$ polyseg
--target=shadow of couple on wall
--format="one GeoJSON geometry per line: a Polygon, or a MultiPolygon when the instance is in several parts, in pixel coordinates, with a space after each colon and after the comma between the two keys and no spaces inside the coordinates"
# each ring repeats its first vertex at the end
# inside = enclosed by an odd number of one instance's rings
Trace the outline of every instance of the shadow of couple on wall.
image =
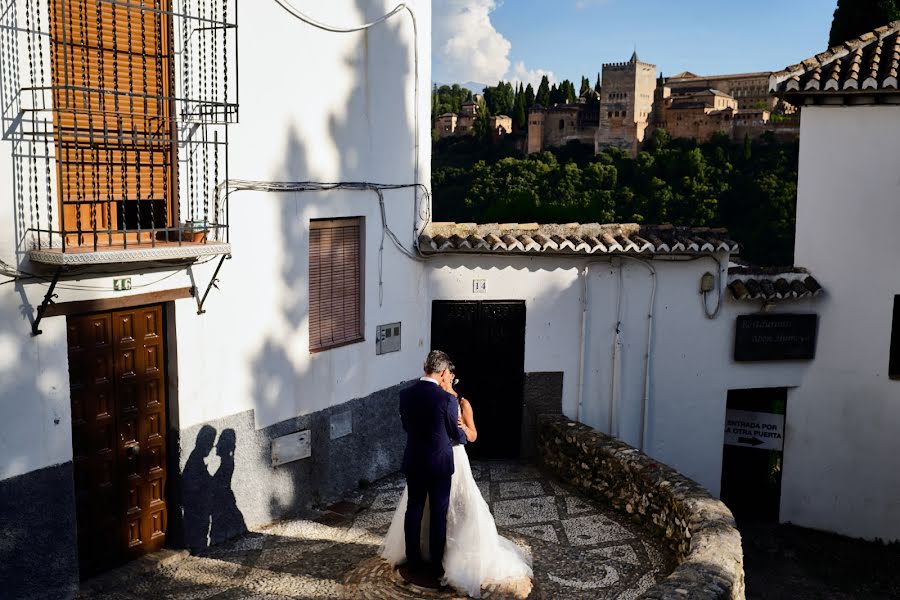
{"type": "Polygon", "coordinates": [[[217,429],[205,424],[197,434],[195,445],[189,456],[182,475],[184,545],[192,550],[202,549],[246,532],[247,528],[242,514],[236,505],[236,499],[231,487],[235,466],[234,453],[237,441],[235,432],[232,428],[225,429],[217,436],[217,429]],[[210,474],[206,461],[214,449],[221,462],[214,474],[210,474]]]}

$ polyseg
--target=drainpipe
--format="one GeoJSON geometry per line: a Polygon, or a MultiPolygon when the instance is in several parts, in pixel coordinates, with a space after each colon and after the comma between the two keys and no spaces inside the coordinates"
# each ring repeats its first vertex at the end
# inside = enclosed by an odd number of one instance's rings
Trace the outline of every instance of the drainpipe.
{"type": "Polygon", "coordinates": [[[618,426],[618,409],[620,394],[620,355],[622,346],[621,339],[621,317],[623,293],[623,280],[622,263],[619,259],[617,266],[617,297],[615,331],[612,349],[611,383],[610,390],[610,403],[608,419],[608,432],[615,437],[619,437],[618,426]]]}
{"type": "Polygon", "coordinates": [[[581,301],[582,307],[581,316],[579,346],[579,362],[577,392],[576,417],[576,422],[581,422],[583,403],[584,370],[587,321],[587,310],[588,306],[587,295],[587,278],[589,271],[590,263],[586,263],[583,268],[580,276],[581,282],[581,301]]]}
{"type": "Polygon", "coordinates": [[[642,265],[649,270],[651,277],[651,293],[648,314],[647,338],[644,358],[645,362],[644,369],[644,378],[641,421],[642,422],[640,442],[639,447],[641,451],[645,450],[649,417],[649,399],[652,346],[653,317],[657,282],[657,274],[655,268],[647,261],[628,256],[622,256],[622,258],[633,260],[642,265]]]}
{"type": "Polygon", "coordinates": [[[582,305],[579,347],[579,362],[577,392],[576,421],[581,422],[583,407],[584,388],[585,377],[584,373],[585,367],[585,363],[586,345],[589,338],[587,334],[589,329],[588,322],[589,305],[588,280],[589,272],[591,265],[600,264],[608,264],[608,261],[593,260],[586,263],[581,272],[581,299],[582,305]]]}

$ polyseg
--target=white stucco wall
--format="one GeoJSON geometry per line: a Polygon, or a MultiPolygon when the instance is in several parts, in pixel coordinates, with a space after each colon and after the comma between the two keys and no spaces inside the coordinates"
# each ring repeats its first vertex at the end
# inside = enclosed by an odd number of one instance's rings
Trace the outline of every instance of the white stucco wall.
{"type": "MultiPolygon", "coordinates": [[[[620,258],[590,265],[587,293],[589,305],[586,333],[584,383],[580,416],[578,407],[582,296],[581,273],[588,259],[500,257],[469,256],[434,258],[428,271],[430,298],[442,300],[526,300],[525,371],[563,371],[563,413],[600,430],[615,433],[631,445],[641,445],[641,415],[644,392],[644,356],[647,346],[648,311],[652,284],[649,270],[635,261],[622,259],[622,312],[619,401],[615,424],[610,421],[613,361],[620,258]],[[487,293],[473,293],[472,279],[486,279],[487,293]]],[[[735,316],[759,311],[760,303],[739,303],[727,298],[715,320],[706,318],[698,291],[701,276],[706,272],[717,273],[718,266],[711,257],[683,262],[651,260],[658,276],[654,310],[646,452],[693,478],[717,495],[720,489],[727,391],[733,389],[798,386],[807,362],[735,363],[732,359],[735,316]]],[[[814,312],[813,300],[787,302],[772,309],[776,312],[814,312]]],[[[794,426],[789,404],[787,431],[789,438],[794,426]]]]}
{"type": "MultiPolygon", "coordinates": [[[[415,377],[420,371],[429,330],[422,264],[405,257],[386,240],[384,246],[383,301],[379,301],[378,253],[381,242],[381,219],[375,193],[337,191],[321,193],[235,192],[230,199],[232,258],[221,268],[219,288],[211,291],[204,315],[198,316],[194,299],[176,300],[179,412],[181,428],[254,408],[258,428],[344,402],[415,377]],[[310,218],[365,216],[365,342],[315,354],[308,351],[308,235],[310,218]],[[376,357],[373,335],[377,324],[397,321],[403,323],[403,351],[376,357]]],[[[270,181],[365,181],[396,184],[415,182],[415,134],[420,146],[418,181],[430,184],[430,0],[407,1],[418,21],[419,103],[414,105],[414,39],[412,22],[406,11],[364,33],[338,34],[319,31],[289,16],[273,2],[242,2],[239,6],[240,122],[230,128],[230,178],[270,181]]],[[[66,350],[65,316],[44,319],[42,335],[31,338],[29,321],[19,306],[26,304],[32,316],[47,287],[30,281],[0,287],[0,480],[72,459],[71,427],[66,350]]],[[[112,293],[112,273],[65,281],[56,302],[117,296],[190,286],[206,287],[216,262],[191,268],[132,274],[132,292],[112,293]],[[97,289],[70,289],[75,285],[97,289]]],[[[10,141],[0,143],[0,259],[25,270],[29,268],[16,219],[10,141]]],[[[394,7],[386,1],[336,0],[299,3],[317,21],[349,26],[373,20],[394,7]]],[[[413,247],[414,211],[413,190],[385,191],[387,222],[405,245],[413,247]]]]}
{"type": "Polygon", "coordinates": [[[900,153],[896,150],[900,132],[900,106],[804,107],[802,114],[795,261],[809,268],[828,292],[820,306],[818,353],[800,387],[790,395],[787,408],[796,427],[789,439],[790,459],[785,459],[782,518],[798,524],[865,538],[900,539],[900,470],[896,469],[900,448],[900,382],[887,378],[893,299],[900,291],[897,263],[900,259],[900,239],[895,231],[900,220],[900,153]]]}

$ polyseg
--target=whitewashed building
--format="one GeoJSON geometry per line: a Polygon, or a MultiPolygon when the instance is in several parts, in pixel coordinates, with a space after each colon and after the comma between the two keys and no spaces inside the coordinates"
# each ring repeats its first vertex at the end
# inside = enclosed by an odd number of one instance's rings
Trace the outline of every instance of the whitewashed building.
{"type": "Polygon", "coordinates": [[[357,32],[324,31],[295,9],[272,2],[179,3],[83,3],[65,15],[43,0],[14,0],[2,15],[0,195],[0,520],[0,580],[11,582],[12,594],[70,595],[83,577],[163,546],[203,547],[320,502],[398,469],[403,440],[396,408],[397,387],[419,376],[426,350],[441,346],[459,363],[460,387],[474,403],[481,433],[471,453],[487,457],[529,455],[536,413],[552,410],[614,434],[726,497],[743,498],[744,485],[776,475],[777,484],[760,495],[781,519],[867,537],[896,538],[891,477],[875,473],[890,460],[888,380],[857,384],[819,410],[825,391],[844,389],[844,364],[870,364],[861,339],[843,345],[834,339],[853,334],[884,342],[888,327],[879,321],[858,334],[830,315],[863,275],[862,249],[819,247],[816,231],[837,226],[844,187],[864,179],[873,186],[860,193],[888,228],[891,154],[876,144],[852,155],[860,170],[830,140],[888,140],[896,106],[804,108],[804,122],[823,143],[802,146],[797,256],[826,288],[801,269],[762,271],[728,268],[738,245],[723,230],[617,225],[450,224],[430,222],[430,1],[417,0],[390,14],[388,3],[351,0],[307,4],[319,22],[342,26],[375,23],[357,32]],[[884,437],[853,438],[861,416],[849,409],[864,389],[873,391],[867,419],[884,437]],[[825,122],[817,113],[869,110],[860,130],[856,118],[825,122]],[[819,428],[843,443],[832,453],[819,428]],[[852,469],[864,453],[873,470],[852,469]]]}
{"type": "Polygon", "coordinates": [[[820,316],[818,351],[797,389],[791,392],[788,410],[789,432],[785,460],[782,520],[866,539],[900,540],[900,471],[896,468],[900,447],[900,389],[896,380],[900,375],[900,279],[896,274],[900,245],[895,228],[900,219],[900,153],[896,147],[900,134],[900,90],[897,83],[900,65],[900,22],[895,22],[772,75],[771,91],[802,108],[795,260],[813,270],[827,293],[817,309],[820,316]]]}
{"type": "MultiPolygon", "coordinates": [[[[427,292],[422,263],[407,256],[429,208],[421,183],[430,181],[429,115],[431,3],[419,0],[364,31],[335,34],[310,25],[275,2],[113,2],[8,1],[0,12],[2,136],[0,149],[0,449],[0,571],[5,594],[64,598],[77,589],[78,579],[158,547],[211,544],[397,470],[402,444],[393,390],[418,375],[429,339],[427,292]],[[404,343],[396,352],[376,354],[376,325],[402,321],[404,343]],[[364,182],[353,186],[319,186],[302,182],[364,182]]],[[[375,21],[393,8],[387,1],[293,2],[320,21],[343,27],[375,21]]]]}

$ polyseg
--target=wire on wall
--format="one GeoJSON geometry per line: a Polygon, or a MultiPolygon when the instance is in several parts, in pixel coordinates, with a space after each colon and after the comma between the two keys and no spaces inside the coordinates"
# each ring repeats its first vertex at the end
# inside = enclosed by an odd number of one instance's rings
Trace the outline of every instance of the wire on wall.
{"type": "MultiPolygon", "coordinates": [[[[385,238],[389,239],[399,251],[409,258],[417,261],[424,262],[426,258],[404,246],[387,222],[384,191],[413,188],[421,190],[425,200],[424,205],[431,207],[430,193],[425,185],[417,183],[409,184],[381,184],[369,182],[313,182],[309,181],[301,182],[277,182],[230,179],[220,185],[217,194],[221,193],[224,187],[226,196],[235,191],[290,192],[319,192],[337,190],[367,191],[375,193],[378,199],[382,231],[381,241],[379,249],[378,271],[379,275],[379,306],[383,306],[383,259],[385,238]]],[[[416,235],[415,243],[419,239],[416,235]]],[[[430,210],[428,214],[430,219],[430,210]]]]}
{"type": "MultiPolygon", "coordinates": [[[[346,27],[339,27],[323,23],[311,17],[298,9],[288,0],[273,0],[287,12],[296,18],[307,24],[322,30],[334,33],[353,33],[363,31],[382,23],[399,13],[406,11],[410,16],[413,28],[414,72],[414,99],[413,103],[414,123],[413,133],[414,143],[414,184],[408,187],[421,188],[428,200],[427,186],[421,183],[419,175],[420,168],[419,113],[419,90],[420,86],[419,67],[418,28],[415,12],[405,3],[399,4],[389,12],[375,20],[361,25],[346,27]]],[[[420,201],[417,193],[414,189],[414,200],[413,245],[418,248],[418,237],[431,218],[430,200],[425,208],[420,201]],[[416,224],[420,220],[422,224],[420,229],[416,224]]]]}

